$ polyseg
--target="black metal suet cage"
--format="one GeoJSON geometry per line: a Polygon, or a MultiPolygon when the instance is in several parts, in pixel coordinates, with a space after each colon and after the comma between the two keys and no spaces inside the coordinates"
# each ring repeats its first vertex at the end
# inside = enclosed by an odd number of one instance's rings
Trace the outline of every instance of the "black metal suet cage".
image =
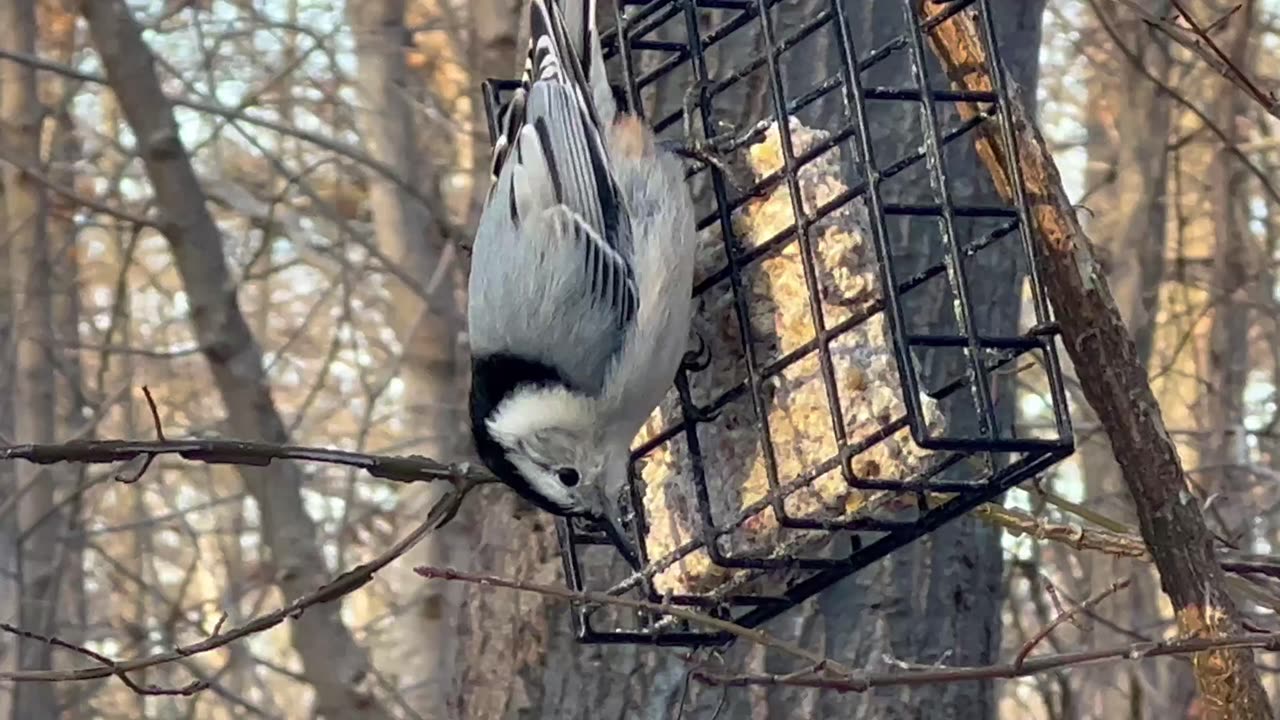
{"type": "MultiPolygon", "coordinates": [[[[717,154],[728,158],[761,136],[769,122],[778,132],[782,169],[744,189],[714,166],[690,163],[690,181],[700,183],[699,232],[716,232],[723,238],[726,262],[695,287],[695,294],[726,282],[733,292],[745,355],[740,385],[695,407],[688,391],[680,392],[681,417],[635,450],[635,461],[677,435],[683,438],[697,491],[702,540],[680,548],[682,554],[701,546],[716,566],[786,572],[775,593],[665,595],[654,588],[654,561],[644,543],[647,524],[638,481],[632,489],[633,524],[647,572],[616,575],[617,563],[585,563],[583,555],[606,543],[601,532],[560,519],[559,539],[568,585],[575,591],[593,590],[692,607],[748,627],[767,621],[849,575],[1051,467],[1074,449],[1056,343],[1057,334],[1031,253],[1028,210],[1017,166],[1006,169],[1016,185],[1015,203],[989,193],[977,199],[961,198],[951,177],[954,149],[971,144],[979,123],[996,123],[1002,143],[1013,148],[1009,90],[988,0],[922,0],[949,6],[929,22],[916,19],[913,0],[899,0],[902,24],[861,47],[854,39],[858,0],[618,0],[612,26],[601,35],[610,72],[627,107],[644,116],[661,136],[681,139],[686,109],[697,108],[699,124],[717,154]],[[708,504],[698,431],[733,395],[750,399],[758,412],[755,430],[768,448],[771,430],[759,398],[761,384],[805,358],[817,356],[832,413],[838,417],[830,343],[874,314],[882,312],[905,411],[873,436],[853,442],[836,426],[837,452],[806,470],[806,477],[838,471],[851,487],[896,493],[911,500],[909,517],[842,522],[794,517],[780,500],[782,479],[768,454],[771,495],[758,502],[771,507],[782,527],[830,533],[846,543],[836,557],[765,556],[725,552],[717,541],[734,523],[715,519],[708,504]],[[881,293],[872,307],[836,323],[825,323],[808,259],[805,268],[814,339],[776,358],[755,358],[741,279],[746,270],[788,243],[798,243],[807,259],[821,239],[811,230],[824,214],[854,200],[865,204],[881,293]],[[735,241],[733,213],[765,187],[789,187],[792,194],[805,165],[837,146],[845,151],[843,192],[812,211],[795,202],[790,228],[747,250],[735,241]],[[962,11],[973,14],[989,59],[994,91],[982,93],[954,90],[931,59],[926,36],[931,27],[962,11]],[[986,330],[974,258],[1000,253],[1018,273],[1020,287],[1012,301],[1029,320],[1009,333],[986,330]],[[904,427],[918,446],[937,453],[938,461],[911,477],[888,481],[851,472],[849,459],[904,427]],[[1001,394],[999,376],[1021,362],[1037,367],[1038,432],[1028,432],[1008,419],[1011,394],[1001,394]],[[910,108],[915,136],[898,158],[877,150],[877,112],[886,107],[910,108]],[[911,294],[935,285],[951,320],[941,329],[919,330],[911,294]],[[789,119],[824,103],[823,141],[798,153],[792,140],[789,119]],[[717,102],[739,109],[744,96],[733,92],[754,77],[759,115],[724,133],[718,123],[717,102]],[[924,222],[935,244],[925,265],[906,258],[893,228],[924,222]],[[966,418],[939,432],[924,419],[924,397],[947,402],[947,414],[966,418]],[[920,353],[951,356],[951,374],[922,373],[920,353]],[[984,111],[967,121],[947,110],[962,102],[978,104],[984,111]],[[908,178],[923,200],[887,188],[908,178]],[[695,104],[682,95],[679,85],[701,88],[695,104]],[[664,82],[678,87],[663,99],[658,90],[664,82]],[[821,56],[808,48],[821,41],[821,56]]],[[[623,619],[596,605],[572,611],[580,641],[694,646],[721,644],[731,637],[657,613],[631,612],[623,619]]],[[[489,80],[483,88],[491,138],[513,80],[489,80]]],[[[614,3],[599,0],[602,17],[614,3]]]]}

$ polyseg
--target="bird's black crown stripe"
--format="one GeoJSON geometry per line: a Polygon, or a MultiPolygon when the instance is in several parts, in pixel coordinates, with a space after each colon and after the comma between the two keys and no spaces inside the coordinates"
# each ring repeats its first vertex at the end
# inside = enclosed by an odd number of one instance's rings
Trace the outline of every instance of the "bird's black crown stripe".
{"type": "Polygon", "coordinates": [[[496,353],[474,357],[472,361],[472,376],[469,401],[471,428],[477,453],[484,464],[501,480],[523,497],[545,511],[558,514],[563,512],[563,508],[556,507],[534,490],[507,457],[505,451],[489,431],[487,421],[503,400],[522,387],[563,387],[574,390],[571,384],[554,368],[544,363],[505,353],[496,353]]]}

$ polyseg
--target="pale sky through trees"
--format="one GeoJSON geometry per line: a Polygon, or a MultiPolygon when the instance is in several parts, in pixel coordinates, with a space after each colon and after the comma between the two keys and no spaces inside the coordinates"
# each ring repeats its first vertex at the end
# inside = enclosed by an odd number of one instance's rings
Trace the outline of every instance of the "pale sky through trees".
{"type": "MultiPolygon", "coordinates": [[[[122,2],[155,58],[153,71],[172,108],[184,152],[162,153],[133,135],[140,116],[162,117],[168,108],[129,107],[137,97],[55,70],[60,67],[144,89],[145,78],[109,78],[110,50],[70,0],[0,0],[4,10],[35,6],[35,54],[55,68],[36,72],[40,142],[19,141],[18,83],[1,86],[0,207],[0,344],[37,351],[0,356],[0,445],[30,441],[31,418],[47,423],[57,440],[155,437],[147,385],[167,438],[286,438],[289,444],[380,454],[415,453],[451,462],[465,459],[465,257],[451,242],[469,239],[488,176],[488,141],[478,87],[483,78],[514,75],[521,0],[221,0],[122,2]],[[183,254],[210,250],[193,215],[172,235],[153,165],[189,158],[226,260],[226,285],[209,287],[221,271],[183,254]],[[34,144],[40,166],[35,190],[12,180],[34,144]],[[43,237],[41,284],[16,264],[43,237]],[[33,225],[8,224],[30,193],[40,198],[33,225]],[[50,397],[44,408],[20,418],[19,398],[50,397]],[[244,327],[245,344],[201,345],[244,327]],[[45,370],[48,388],[25,384],[45,370]],[[34,313],[27,293],[52,309],[34,313]]],[[[1037,117],[1129,329],[1143,348],[1153,390],[1223,563],[1261,563],[1267,570],[1229,572],[1227,586],[1250,630],[1277,632],[1280,571],[1280,390],[1280,123],[1194,56],[1146,27],[1123,0],[1048,0],[1040,29],[1037,117]],[[1143,61],[1142,73],[1116,47],[1115,36],[1143,61]],[[1180,99],[1151,90],[1153,78],[1176,90],[1180,99]]],[[[316,717],[427,718],[640,717],[671,718],[688,681],[686,718],[713,718],[723,690],[686,678],[688,665],[672,650],[577,647],[569,636],[564,604],[533,594],[422,580],[413,565],[447,566],[547,585],[563,582],[553,525],[500,488],[474,493],[454,523],[341,600],[219,649],[132,673],[139,686],[209,685],[193,695],[137,694],[116,679],[0,686],[0,720],[34,707],[64,718],[303,718],[316,717]]],[[[376,558],[423,521],[442,484],[393,482],[327,462],[272,463],[266,469],[158,456],[138,483],[116,482],[114,465],[0,463],[0,578],[54,568],[51,583],[0,585],[3,623],[42,610],[58,638],[119,660],[164,653],[270,612],[343,571],[376,558]],[[36,527],[44,545],[13,548],[36,527]],[[17,491],[31,476],[52,492],[17,491]]],[[[986,637],[976,665],[1009,661],[1040,629],[1060,620],[1031,656],[1172,639],[1179,629],[1157,575],[1142,547],[1133,501],[1071,367],[1068,382],[1078,453],[1001,501],[1030,527],[1063,531],[1039,538],[984,515],[957,525],[936,545],[913,546],[769,629],[857,668],[890,672],[950,662],[922,636],[944,626],[948,637],[986,637]],[[1003,548],[999,564],[958,566],[945,547],[1003,548]],[[1061,622],[1061,614],[1124,577],[1132,582],[1089,609],[1092,617],[1061,622]],[[944,583],[961,575],[982,586],[971,598],[944,583]]],[[[1202,717],[1186,659],[1150,658],[993,681],[848,694],[783,687],[728,688],[722,717],[882,717],[918,701],[956,719],[957,698],[992,697],[990,717],[1060,720],[1112,717],[1133,705],[1147,717],[1202,717]]],[[[1244,28],[1240,62],[1264,88],[1280,91],[1280,1],[1247,2],[1215,36],[1226,45],[1244,28]]],[[[777,676],[797,669],[783,653],[739,643],[727,657],[727,670],[777,676]]],[[[844,0],[864,48],[895,0],[844,0]]],[[[1051,421],[1045,387],[1015,379],[1020,422],[1051,421]]],[[[1280,692],[1274,653],[1258,652],[1259,676],[1274,702],[1280,692]]],[[[0,673],[19,670],[15,638],[0,636],[0,673]]],[[[53,648],[54,671],[93,663],[77,652],[53,648]]],[[[826,1],[788,0],[789,29],[826,1]]],[[[735,121],[757,121],[769,102],[746,97],[735,121]]],[[[1207,22],[1235,3],[1184,2],[1207,22]]],[[[0,37],[3,51],[23,54],[12,31],[0,37]]],[[[1011,18],[1018,0],[991,0],[1011,18]]],[[[0,59],[0,80],[23,66],[0,59]]]]}

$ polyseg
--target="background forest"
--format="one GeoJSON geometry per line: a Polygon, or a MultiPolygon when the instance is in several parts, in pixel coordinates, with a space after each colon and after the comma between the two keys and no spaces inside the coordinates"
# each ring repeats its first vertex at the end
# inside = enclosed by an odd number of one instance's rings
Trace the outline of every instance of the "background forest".
{"type": "MultiPolygon", "coordinates": [[[[224,437],[466,461],[465,252],[488,179],[489,146],[478,86],[487,77],[512,77],[523,38],[522,0],[0,0],[0,444],[155,436],[224,437]]],[[[1236,563],[1227,583],[1247,630],[1276,631],[1280,522],[1280,122],[1177,34],[1187,27],[1168,0],[991,0],[1005,63],[1038,119],[1143,362],[1208,528],[1236,563]]],[[[1224,717],[1196,693],[1195,663],[1185,655],[1062,667],[1014,679],[897,685],[854,694],[790,687],[715,687],[693,680],[679,650],[576,645],[563,602],[529,593],[421,579],[411,568],[427,564],[557,585],[562,573],[551,522],[500,487],[481,487],[452,522],[348,596],[222,647],[112,678],[0,684],[0,718],[229,718],[1029,718],[1050,720],[1224,717]]],[[[395,483],[322,463],[207,464],[161,455],[148,467],[0,462],[0,622],[120,660],[168,652],[271,611],[382,552],[419,523],[444,490],[436,483],[395,483]]],[[[1069,377],[1078,454],[1002,501],[1039,539],[983,516],[967,517],[885,559],[768,626],[769,632],[858,669],[991,665],[1009,659],[1053,622],[1036,653],[1098,649],[1176,637],[1179,627],[1141,540],[1132,501],[1098,419],[1069,377]]],[[[1184,0],[1230,61],[1265,91],[1280,89],[1280,2],[1184,0]]],[[[94,664],[83,652],[10,632],[0,634],[0,672],[62,670],[94,664]]],[[[863,48],[908,6],[901,0],[842,1],[863,48]]],[[[776,649],[738,642],[724,663],[741,672],[786,673],[797,666],[776,649]]],[[[1259,651],[1255,670],[1272,699],[1280,698],[1280,659],[1259,651]]],[[[830,0],[786,0],[780,22],[810,16],[830,0]]],[[[747,96],[739,121],[753,122],[764,100],[747,96]]],[[[1040,387],[1016,388],[1030,414],[1040,387]]],[[[878,141],[901,143],[886,120],[878,141]]]]}

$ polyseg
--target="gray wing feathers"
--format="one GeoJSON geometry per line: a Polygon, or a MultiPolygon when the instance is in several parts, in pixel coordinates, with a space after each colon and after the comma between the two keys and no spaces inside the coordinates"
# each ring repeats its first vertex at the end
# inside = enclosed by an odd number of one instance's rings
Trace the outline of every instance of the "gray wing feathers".
{"type": "MultiPolygon", "coordinates": [[[[520,133],[513,173],[511,206],[518,212],[512,224],[521,231],[523,220],[555,205],[563,206],[574,225],[571,234],[581,254],[576,263],[561,270],[582,274],[584,296],[601,311],[611,314],[616,325],[624,329],[632,319],[639,301],[631,261],[633,252],[631,224],[619,197],[617,186],[607,164],[601,140],[578,107],[573,94],[563,85],[537,82],[530,91],[525,128],[520,133]]],[[[535,234],[522,232],[522,236],[533,243],[542,241],[535,234]]]]}
{"type": "Polygon", "coordinates": [[[523,84],[508,107],[494,160],[494,178],[476,237],[472,259],[469,320],[473,349],[480,352],[504,351],[524,354],[556,365],[583,389],[598,390],[614,356],[621,349],[638,311],[638,294],[633,268],[632,224],[609,163],[595,101],[601,87],[609,99],[608,118],[614,113],[594,28],[594,0],[532,0],[530,45],[523,84]],[[577,54],[584,44],[598,72],[593,79],[577,54]]]}
{"type": "Polygon", "coordinates": [[[630,235],[618,215],[624,211],[619,202],[616,182],[609,169],[601,136],[588,117],[578,106],[577,99],[564,85],[540,83],[533,86],[530,95],[526,122],[534,128],[549,163],[548,178],[557,195],[557,200],[588,221],[596,232],[624,252],[629,251],[630,235]]]}
{"type": "MultiPolygon", "coordinates": [[[[589,393],[600,393],[612,362],[626,338],[626,330],[617,324],[617,314],[594,301],[587,269],[606,274],[611,264],[607,246],[593,239],[585,224],[562,205],[552,205],[523,220],[518,238],[509,213],[489,212],[481,220],[480,234],[510,242],[476,242],[469,287],[469,339],[474,353],[512,352],[556,366],[578,388],[589,393]]],[[[510,183],[515,177],[507,176],[500,184],[510,183]]]]}

